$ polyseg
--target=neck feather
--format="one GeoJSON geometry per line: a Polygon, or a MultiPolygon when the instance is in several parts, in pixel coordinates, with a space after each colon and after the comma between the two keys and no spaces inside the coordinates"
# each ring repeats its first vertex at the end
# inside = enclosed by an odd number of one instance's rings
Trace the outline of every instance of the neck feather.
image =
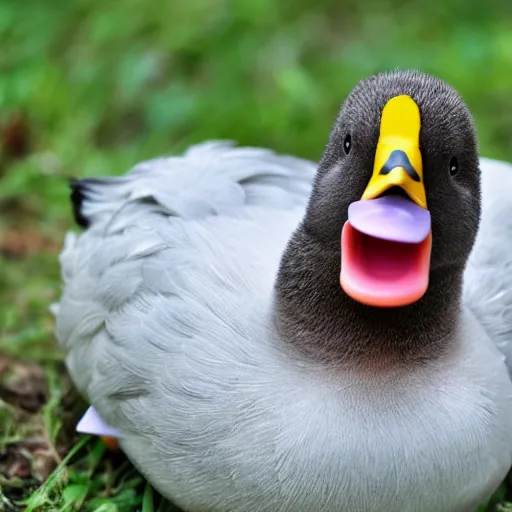
{"type": "Polygon", "coordinates": [[[463,269],[451,268],[431,272],[429,288],[424,297],[415,304],[400,308],[385,309],[368,307],[353,300],[344,293],[339,284],[340,260],[339,243],[328,248],[308,233],[302,224],[293,235],[283,256],[276,286],[276,321],[280,336],[287,342],[309,356],[330,362],[360,363],[365,366],[380,366],[428,362],[440,356],[449,348],[460,308],[463,269]]]}

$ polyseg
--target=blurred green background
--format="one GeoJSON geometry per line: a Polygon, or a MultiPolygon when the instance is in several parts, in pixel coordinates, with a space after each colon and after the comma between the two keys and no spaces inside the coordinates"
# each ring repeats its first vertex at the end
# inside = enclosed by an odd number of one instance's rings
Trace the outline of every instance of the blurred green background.
{"type": "MultiPolygon", "coordinates": [[[[189,144],[212,138],[230,138],[242,144],[260,145],[318,160],[341,101],[358,80],[380,70],[415,67],[440,76],[458,89],[474,114],[483,155],[512,161],[512,2],[447,0],[438,2],[310,0],[175,0],[155,2],[128,0],[108,2],[96,0],[0,0],[0,377],[8,359],[38,369],[44,382],[44,398],[36,412],[19,411],[21,405],[5,396],[0,405],[0,430],[7,432],[0,446],[0,470],[6,450],[41,432],[61,460],[71,445],[63,441],[63,369],[52,336],[52,319],[47,306],[59,296],[58,253],[65,231],[72,226],[66,178],[122,173],[142,159],[179,152],[189,144]]],[[[93,489],[81,482],[78,466],[53,490],[43,497],[55,508],[82,503],[80,510],[97,510],[107,485],[104,480],[93,489]],[[83,489],[63,497],[61,489],[70,483],[83,489]]],[[[31,472],[28,487],[32,493],[46,477],[31,472]]],[[[127,508],[122,504],[114,510],[136,510],[138,492],[133,491],[127,508]]],[[[110,503],[124,488],[110,485],[110,503]]],[[[28,496],[23,487],[28,479],[20,478],[18,497],[28,496]]]]}

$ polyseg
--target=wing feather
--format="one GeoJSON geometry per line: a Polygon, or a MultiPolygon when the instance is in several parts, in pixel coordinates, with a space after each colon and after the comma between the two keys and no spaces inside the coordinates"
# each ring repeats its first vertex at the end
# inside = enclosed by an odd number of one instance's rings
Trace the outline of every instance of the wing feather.
{"type": "Polygon", "coordinates": [[[60,302],[53,308],[56,314],[56,335],[66,353],[69,372],[78,388],[112,425],[129,424],[134,404],[151,393],[156,401],[164,386],[178,386],[175,397],[191,392],[197,379],[205,379],[195,371],[185,371],[193,357],[238,361],[249,360],[253,341],[262,337],[256,321],[252,325],[247,317],[253,314],[263,317],[271,299],[273,282],[280,256],[291,232],[299,222],[309,195],[316,167],[315,163],[255,148],[236,148],[231,143],[208,142],[189,149],[183,156],[160,158],[139,164],[124,176],[88,179],[72,183],[76,219],[88,227],[82,235],[68,234],[60,259],[64,288],[60,302]],[[172,366],[173,377],[167,381],[164,377],[172,366]]]}
{"type": "Polygon", "coordinates": [[[509,371],[512,375],[512,166],[502,162],[482,158],[481,162],[482,178],[482,198],[483,204],[481,226],[465,272],[464,287],[464,301],[487,331],[491,338],[506,356],[509,371]]]}

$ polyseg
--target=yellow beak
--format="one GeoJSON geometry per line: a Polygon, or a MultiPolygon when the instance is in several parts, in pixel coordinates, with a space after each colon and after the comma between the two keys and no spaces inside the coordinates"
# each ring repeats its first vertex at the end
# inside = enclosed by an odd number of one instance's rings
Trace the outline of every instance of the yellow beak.
{"type": "Polygon", "coordinates": [[[419,107],[411,97],[406,95],[401,95],[391,98],[386,104],[381,114],[380,133],[376,150],[372,177],[362,196],[363,200],[376,198],[392,187],[398,186],[420,207],[427,209],[426,194],[423,179],[422,159],[419,144],[421,121],[419,107]]]}

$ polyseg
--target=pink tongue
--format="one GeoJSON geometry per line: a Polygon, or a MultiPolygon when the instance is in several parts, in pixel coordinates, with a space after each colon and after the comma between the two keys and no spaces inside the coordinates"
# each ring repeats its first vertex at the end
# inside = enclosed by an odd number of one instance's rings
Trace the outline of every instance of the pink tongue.
{"type": "Polygon", "coordinates": [[[367,200],[354,203],[349,207],[349,221],[345,224],[342,234],[342,254],[340,282],[346,293],[356,300],[368,305],[380,307],[398,307],[413,303],[427,291],[430,262],[431,241],[429,212],[417,206],[411,201],[400,196],[386,196],[373,200],[367,200]]]}

